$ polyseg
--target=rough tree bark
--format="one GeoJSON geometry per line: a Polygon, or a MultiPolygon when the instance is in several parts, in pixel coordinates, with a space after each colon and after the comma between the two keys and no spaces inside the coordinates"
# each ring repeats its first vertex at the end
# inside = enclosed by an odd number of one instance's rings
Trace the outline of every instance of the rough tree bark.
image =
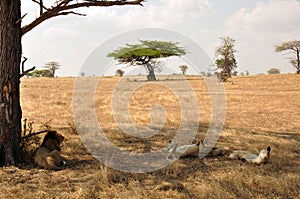
{"type": "Polygon", "coordinates": [[[21,38],[22,34],[20,17],[21,19],[21,9],[20,0],[6,0],[4,1],[0,1],[0,70],[0,165],[16,165],[19,160],[19,145],[21,137],[21,121],[22,113],[20,105],[20,93],[19,89],[20,81],[20,66],[22,50],[21,45],[21,38]]]}
{"type": "Polygon", "coordinates": [[[147,76],[147,80],[150,81],[156,81],[156,77],[154,71],[154,67],[149,63],[147,63],[146,66],[149,73],[147,76]]]}
{"type": "Polygon", "coordinates": [[[298,48],[296,51],[297,61],[297,65],[296,70],[297,68],[297,74],[300,74],[300,53],[298,48]]]}

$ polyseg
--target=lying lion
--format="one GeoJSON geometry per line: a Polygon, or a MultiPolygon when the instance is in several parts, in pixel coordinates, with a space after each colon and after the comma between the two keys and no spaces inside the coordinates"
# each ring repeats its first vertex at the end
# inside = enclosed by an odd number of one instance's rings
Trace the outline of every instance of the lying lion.
{"type": "Polygon", "coordinates": [[[232,152],[229,156],[230,159],[240,159],[248,162],[251,163],[259,165],[263,163],[265,163],[269,160],[270,156],[271,147],[269,145],[266,150],[264,149],[260,151],[259,155],[254,154],[247,151],[243,151],[237,150],[232,152]]]}
{"type": "Polygon", "coordinates": [[[186,157],[194,157],[199,155],[199,147],[200,143],[202,144],[200,140],[199,142],[198,142],[194,144],[179,146],[176,144],[173,146],[169,146],[169,153],[170,153],[167,159],[171,159],[171,157],[175,155],[175,153],[181,154],[180,155],[181,158],[186,157]]]}
{"type": "MultiPolygon", "coordinates": [[[[179,158],[190,157],[199,157],[199,150],[203,148],[204,147],[206,147],[201,140],[194,144],[178,146],[178,144],[173,144],[173,142],[171,140],[170,142],[167,148],[168,148],[169,155],[165,158],[170,161],[174,159],[175,158],[175,154],[180,154],[179,157],[179,158]]],[[[220,150],[218,146],[214,147],[211,147],[210,150],[205,156],[210,157],[224,155],[223,153],[224,152],[220,150]]],[[[201,156],[200,158],[202,158],[201,156]]]]}
{"type": "Polygon", "coordinates": [[[49,170],[60,170],[65,164],[64,158],[61,156],[60,151],[61,151],[60,144],[63,142],[64,138],[63,136],[55,131],[49,131],[44,138],[44,139],[41,145],[36,152],[34,159],[34,162],[40,167],[49,170]]]}

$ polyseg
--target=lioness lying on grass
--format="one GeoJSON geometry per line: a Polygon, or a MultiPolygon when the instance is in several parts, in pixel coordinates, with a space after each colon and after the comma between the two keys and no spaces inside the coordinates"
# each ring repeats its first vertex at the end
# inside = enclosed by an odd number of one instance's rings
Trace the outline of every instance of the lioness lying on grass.
{"type": "Polygon", "coordinates": [[[201,149],[205,148],[205,147],[209,148],[209,150],[208,153],[205,153],[205,156],[209,156],[210,157],[224,155],[223,151],[219,149],[219,147],[218,146],[212,147],[210,148],[206,146],[205,146],[201,140],[194,144],[178,146],[178,144],[174,144],[171,140],[168,146],[168,149],[169,155],[165,158],[170,161],[174,159],[176,155],[176,154],[180,154],[179,157],[179,158],[190,157],[196,157],[203,158],[199,152],[200,151],[201,153],[201,149]]]}
{"type": "Polygon", "coordinates": [[[167,158],[167,160],[170,160],[174,158],[173,156],[176,154],[180,154],[180,157],[194,157],[199,155],[199,147],[200,143],[202,144],[201,141],[198,142],[194,144],[179,146],[176,143],[173,147],[173,145],[171,142],[169,148],[169,153],[170,153],[167,158]]]}
{"type": "Polygon", "coordinates": [[[254,154],[247,151],[243,151],[237,150],[233,151],[229,156],[230,159],[240,159],[248,162],[251,163],[259,165],[263,163],[265,163],[269,160],[270,156],[271,147],[269,145],[266,150],[264,149],[260,151],[259,155],[254,154]]]}
{"type": "Polygon", "coordinates": [[[40,167],[49,170],[60,170],[66,164],[63,157],[61,156],[60,151],[61,151],[60,144],[63,142],[64,138],[63,136],[55,131],[49,131],[44,138],[44,139],[41,145],[38,150],[37,150],[34,158],[34,162],[40,167]]]}

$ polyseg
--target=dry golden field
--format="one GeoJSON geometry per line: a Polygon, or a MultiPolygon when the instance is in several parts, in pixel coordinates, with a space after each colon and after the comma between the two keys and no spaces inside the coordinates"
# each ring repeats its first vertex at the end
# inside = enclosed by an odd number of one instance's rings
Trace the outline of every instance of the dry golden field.
{"type": "MultiPolygon", "coordinates": [[[[62,154],[67,158],[67,165],[65,169],[60,171],[49,171],[37,168],[28,158],[29,163],[15,167],[0,168],[0,198],[135,198],[300,198],[300,75],[288,74],[280,75],[265,75],[234,77],[225,83],[226,99],[226,115],[225,124],[220,138],[217,144],[226,155],[206,158],[201,161],[197,158],[186,158],[177,160],[165,168],[148,173],[126,173],[109,168],[92,157],[82,143],[77,133],[73,120],[72,97],[75,78],[42,78],[22,79],[21,86],[21,100],[24,118],[33,123],[33,131],[43,130],[47,125],[65,136],[65,140],[62,147],[62,154]],[[258,166],[237,160],[230,160],[226,156],[231,150],[236,149],[248,150],[257,153],[268,146],[272,147],[270,162],[264,165],[258,166]]],[[[180,87],[181,80],[172,76],[167,77],[160,77],[160,81],[138,87],[130,98],[129,105],[129,112],[133,121],[139,125],[146,125],[152,122],[149,113],[151,106],[158,104],[163,105],[167,114],[165,125],[158,134],[148,139],[140,139],[124,134],[115,122],[111,109],[111,97],[116,84],[121,79],[117,77],[102,77],[96,92],[95,107],[99,123],[106,135],[113,143],[122,149],[140,153],[154,151],[166,145],[175,135],[180,125],[181,116],[180,105],[176,97],[168,88],[161,86],[158,82],[166,82],[175,87],[180,87]]],[[[191,76],[187,78],[195,93],[199,104],[200,117],[199,126],[194,142],[204,138],[211,119],[211,98],[205,83],[200,76],[191,76]]],[[[143,84],[141,77],[125,77],[124,81],[130,84],[143,84]]],[[[130,87],[123,91],[130,92],[130,87]]]]}

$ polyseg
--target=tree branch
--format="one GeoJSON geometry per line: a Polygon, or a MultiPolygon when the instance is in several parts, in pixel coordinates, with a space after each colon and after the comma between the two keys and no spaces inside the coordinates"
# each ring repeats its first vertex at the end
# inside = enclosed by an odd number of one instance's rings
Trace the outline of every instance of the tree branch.
{"type": "Polygon", "coordinates": [[[61,0],[60,4],[59,2],[57,6],[60,7],[65,6],[73,0],[61,0]]]}
{"type": "Polygon", "coordinates": [[[23,70],[25,70],[25,66],[24,66],[26,61],[29,59],[25,57],[23,57],[24,59],[22,62],[22,73],[18,76],[21,78],[27,74],[35,69],[35,66],[25,71],[23,70]]]}
{"type": "Polygon", "coordinates": [[[82,16],[86,16],[86,14],[83,14],[72,11],[68,11],[70,12],[62,12],[57,15],[57,16],[61,16],[71,14],[82,16]]]}
{"type": "Polygon", "coordinates": [[[49,132],[49,130],[44,130],[42,131],[41,131],[29,134],[22,137],[23,140],[25,140],[33,136],[39,135],[40,134],[49,132]]]}
{"type": "Polygon", "coordinates": [[[30,72],[34,70],[35,70],[36,67],[35,66],[31,68],[21,73],[23,74],[20,74],[20,78],[21,78],[26,75],[30,72]]]}
{"type": "Polygon", "coordinates": [[[36,0],[32,0],[33,2],[38,4],[40,7],[40,15],[44,14],[43,13],[43,9],[48,10],[50,9],[46,7],[45,7],[43,3],[43,0],[38,1],[36,0]]]}
{"type": "Polygon", "coordinates": [[[29,58],[23,57],[24,59],[22,62],[22,72],[24,72],[24,67],[25,63],[28,59],[29,58]]]}
{"type": "MultiPolygon", "coordinates": [[[[40,11],[41,15],[29,24],[25,25],[22,29],[22,35],[26,34],[28,32],[40,24],[44,21],[53,17],[59,16],[62,15],[74,14],[82,16],[85,16],[82,14],[80,14],[73,11],[69,11],[75,9],[83,7],[108,7],[112,6],[133,5],[141,5],[142,7],[142,2],[144,2],[144,0],[129,0],[105,1],[103,0],[99,1],[93,0],[91,1],[87,0],[83,0],[83,2],[81,2],[75,1],[77,2],[72,4],[73,0],[60,0],[58,4],[47,10],[40,2],[39,5],[46,9],[46,13],[40,11]],[[64,11],[68,11],[69,12],[62,12],[64,11]]],[[[39,3],[35,0],[32,0],[37,3],[39,3]]]]}
{"type": "Polygon", "coordinates": [[[16,24],[20,23],[20,21],[21,23],[23,19],[27,14],[26,12],[21,18],[16,21],[16,24]]]}
{"type": "Polygon", "coordinates": [[[40,15],[44,14],[43,13],[43,6],[44,8],[43,4],[43,0],[40,0],[40,15]]]}

